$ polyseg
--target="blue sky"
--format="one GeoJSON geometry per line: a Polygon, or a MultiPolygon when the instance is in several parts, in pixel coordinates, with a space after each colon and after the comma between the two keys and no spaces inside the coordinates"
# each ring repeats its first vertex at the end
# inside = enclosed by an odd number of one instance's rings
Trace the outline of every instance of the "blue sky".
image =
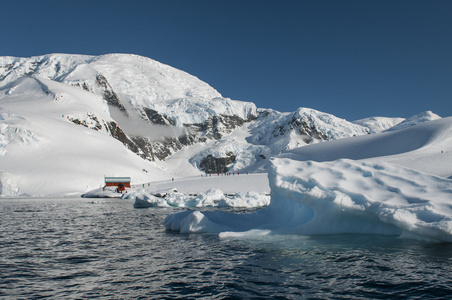
{"type": "Polygon", "coordinates": [[[80,0],[74,1],[52,0],[12,0],[2,2],[2,15],[0,19],[0,55],[19,56],[25,57],[53,53],[91,54],[130,53],[146,56],[185,71],[210,84],[224,96],[234,99],[254,102],[257,106],[288,112],[303,106],[320,110],[350,120],[372,116],[407,117],[426,110],[431,110],[443,117],[452,116],[452,0],[405,1],[393,0],[363,1],[284,0],[280,1],[252,0],[203,0],[128,1],[80,0]]]}

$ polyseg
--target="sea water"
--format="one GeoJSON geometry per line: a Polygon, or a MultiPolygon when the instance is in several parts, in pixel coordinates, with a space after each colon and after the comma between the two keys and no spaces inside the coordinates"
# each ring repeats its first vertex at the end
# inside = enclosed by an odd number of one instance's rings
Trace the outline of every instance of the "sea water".
{"type": "Polygon", "coordinates": [[[434,244],[385,236],[365,235],[277,236],[220,239],[219,235],[205,234],[187,235],[166,231],[162,224],[166,215],[182,210],[175,208],[160,208],[134,209],[132,201],[117,199],[0,199],[0,298],[13,299],[48,298],[52,299],[81,298],[129,299],[134,298],[192,298],[221,299],[270,298],[293,299],[313,298],[358,299],[381,298],[446,298],[452,296],[452,244],[434,244]]]}

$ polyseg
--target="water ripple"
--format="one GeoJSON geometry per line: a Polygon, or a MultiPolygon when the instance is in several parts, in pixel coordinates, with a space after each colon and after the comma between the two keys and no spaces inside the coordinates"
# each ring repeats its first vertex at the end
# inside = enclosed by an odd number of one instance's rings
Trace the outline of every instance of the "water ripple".
{"type": "Polygon", "coordinates": [[[387,237],[354,235],[305,237],[289,236],[270,237],[262,240],[221,240],[217,235],[186,235],[165,231],[161,224],[165,216],[178,209],[133,209],[132,203],[117,199],[95,204],[85,199],[28,199],[16,200],[2,199],[0,203],[0,223],[2,227],[0,234],[0,298],[82,298],[118,299],[147,298],[268,299],[333,298],[337,299],[398,298],[445,298],[452,294],[452,246],[448,244],[426,244],[387,237]]]}

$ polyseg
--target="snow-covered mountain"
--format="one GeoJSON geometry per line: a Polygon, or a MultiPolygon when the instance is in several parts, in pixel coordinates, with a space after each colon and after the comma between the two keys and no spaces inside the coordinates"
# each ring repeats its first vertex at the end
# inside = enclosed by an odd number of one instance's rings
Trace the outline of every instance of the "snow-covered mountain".
{"type": "Polygon", "coordinates": [[[430,111],[424,111],[426,112],[422,112],[404,120],[396,125],[389,128],[385,131],[394,131],[410,127],[418,124],[435,120],[441,119],[442,118],[438,115],[430,111]]]}
{"type": "MultiPolygon", "coordinates": [[[[148,160],[162,160],[186,145],[212,138],[217,138],[256,116],[256,106],[249,102],[235,101],[222,97],[217,91],[197,78],[184,72],[144,57],[134,55],[114,54],[99,56],[91,56],[55,54],[28,58],[0,57],[0,83],[4,86],[8,84],[14,86],[19,78],[28,77],[51,80],[65,85],[74,86],[101,97],[108,106],[109,115],[116,121],[110,127],[110,133],[135,153],[148,160]],[[152,127],[148,124],[158,125],[152,127]]],[[[105,124],[96,111],[91,111],[70,120],[81,125],[99,121],[99,127],[105,124]]]]}
{"type": "Polygon", "coordinates": [[[354,121],[353,123],[363,126],[368,128],[371,133],[378,133],[384,131],[393,127],[405,120],[404,118],[399,118],[379,117],[371,117],[367,118],[354,121]]]}
{"type": "MultiPolygon", "coordinates": [[[[231,171],[265,172],[270,167],[269,158],[305,145],[373,133],[389,129],[389,122],[349,122],[329,114],[302,107],[293,113],[282,113],[274,110],[257,108],[254,103],[234,100],[224,97],[208,84],[189,74],[145,57],[126,54],[113,54],[98,56],[52,54],[28,58],[0,57],[0,195],[80,193],[102,184],[104,175],[131,176],[135,183],[149,182],[158,179],[231,171]]],[[[409,123],[427,121],[434,118],[417,118],[409,123]]],[[[398,119],[391,124],[403,122],[398,119]]]]}

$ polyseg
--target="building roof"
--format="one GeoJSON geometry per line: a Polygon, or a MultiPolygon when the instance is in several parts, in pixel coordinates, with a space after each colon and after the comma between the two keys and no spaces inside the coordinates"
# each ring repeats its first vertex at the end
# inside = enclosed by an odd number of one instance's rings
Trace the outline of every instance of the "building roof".
{"type": "Polygon", "coordinates": [[[105,177],[105,181],[106,183],[113,182],[121,182],[126,183],[126,182],[130,183],[131,182],[131,178],[129,177],[105,177]]]}

